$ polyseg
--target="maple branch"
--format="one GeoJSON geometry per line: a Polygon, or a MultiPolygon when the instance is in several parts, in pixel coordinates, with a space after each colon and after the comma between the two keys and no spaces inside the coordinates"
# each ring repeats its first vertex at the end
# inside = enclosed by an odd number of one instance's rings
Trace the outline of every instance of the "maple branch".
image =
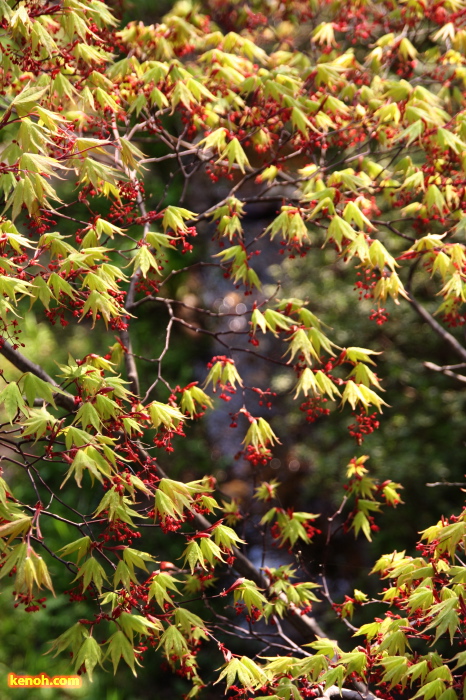
{"type": "MultiPolygon", "coordinates": [[[[119,335],[120,340],[125,350],[124,359],[127,375],[130,386],[130,390],[134,395],[139,396],[140,390],[139,377],[135,360],[132,350],[132,344],[128,329],[129,325],[129,316],[126,323],[126,327],[120,330],[119,335]]],[[[135,171],[130,171],[128,167],[125,167],[125,171],[136,190],[137,203],[142,216],[146,218],[147,212],[143,197],[137,185],[138,185],[135,171]]],[[[141,275],[141,271],[138,267],[134,272],[131,278],[130,285],[125,303],[125,310],[129,312],[129,308],[134,302],[136,291],[136,287],[141,275]]],[[[116,142],[121,150],[121,142],[115,117],[112,118],[112,129],[116,142]]],[[[118,148],[115,152],[115,160],[117,164],[121,164],[122,160],[118,148]]],[[[148,222],[144,226],[143,238],[145,238],[149,229],[148,222]]]]}
{"type": "Polygon", "coordinates": [[[162,361],[168,351],[170,343],[172,327],[175,319],[171,305],[167,302],[166,306],[170,316],[170,319],[166,328],[165,343],[161,353],[160,353],[159,357],[152,360],[158,363],[158,367],[157,378],[147,390],[141,403],[144,404],[153,390],[160,380],[163,382],[172,393],[173,391],[169,384],[162,376],[162,361]]]}
{"type": "Polygon", "coordinates": [[[331,685],[322,693],[321,697],[330,699],[338,697],[344,700],[376,700],[376,697],[371,693],[357,690],[353,690],[345,688],[340,688],[335,685],[331,685]]]}
{"type": "Polygon", "coordinates": [[[464,362],[466,362],[466,350],[456,338],[440,325],[426,309],[409,293],[408,299],[411,304],[420,317],[437,333],[464,362]]]}
{"type": "MultiPolygon", "coordinates": [[[[30,360],[17,350],[7,341],[3,340],[0,346],[0,354],[2,355],[18,369],[23,372],[30,372],[46,382],[57,388],[61,388],[57,382],[41,367],[30,360]]],[[[76,409],[74,397],[70,394],[59,392],[53,394],[56,404],[65,409],[72,412],[76,409]]]]}
{"type": "Polygon", "coordinates": [[[429,369],[442,373],[447,376],[455,379],[463,383],[466,383],[466,376],[464,375],[458,374],[450,370],[449,367],[443,367],[431,362],[424,362],[424,366],[429,369]]]}
{"type": "MultiPolygon", "coordinates": [[[[307,615],[302,615],[300,609],[293,604],[282,594],[281,596],[286,601],[288,608],[285,614],[286,620],[301,634],[304,639],[313,639],[316,637],[328,637],[321,628],[315,618],[307,615]]],[[[232,550],[235,557],[235,561],[233,567],[237,572],[246,578],[253,581],[259,588],[264,590],[266,594],[269,587],[269,583],[263,575],[241,551],[234,546],[232,550]]],[[[211,523],[202,514],[194,513],[194,522],[199,531],[206,531],[211,527],[211,523]]],[[[141,457],[144,461],[151,458],[150,456],[140,443],[135,442],[137,449],[141,457]]],[[[163,469],[157,463],[157,471],[160,478],[169,478],[163,469]]]]}
{"type": "MultiPolygon", "coordinates": [[[[123,345],[125,350],[124,355],[124,359],[127,376],[130,384],[130,390],[134,395],[139,396],[140,392],[139,377],[134,355],[132,351],[132,345],[130,335],[127,327],[124,329],[120,330],[119,335],[120,340],[123,345]]],[[[136,270],[132,276],[130,286],[127,297],[125,307],[126,311],[134,302],[135,290],[141,274],[140,270],[136,270]]],[[[129,325],[129,319],[128,317],[127,326],[129,325]]]]}
{"type": "MultiPolygon", "coordinates": [[[[60,386],[42,368],[31,361],[11,346],[8,342],[4,341],[0,349],[0,353],[16,367],[22,371],[32,373],[55,387],[60,386]]],[[[290,605],[286,617],[288,621],[305,639],[326,636],[315,619],[307,615],[301,615],[296,606],[290,605]]],[[[260,572],[240,550],[234,548],[235,563],[234,568],[243,576],[255,582],[258,587],[267,590],[268,586],[267,580],[260,572]]],[[[54,398],[57,404],[71,412],[77,410],[73,395],[54,393],[54,398]]],[[[207,529],[212,525],[202,514],[194,514],[194,521],[200,532],[207,529]]],[[[144,459],[150,458],[148,454],[138,443],[138,450],[144,459]]],[[[158,471],[161,478],[168,478],[162,468],[158,465],[158,471]]],[[[130,353],[125,354],[131,358],[130,353]]]]}

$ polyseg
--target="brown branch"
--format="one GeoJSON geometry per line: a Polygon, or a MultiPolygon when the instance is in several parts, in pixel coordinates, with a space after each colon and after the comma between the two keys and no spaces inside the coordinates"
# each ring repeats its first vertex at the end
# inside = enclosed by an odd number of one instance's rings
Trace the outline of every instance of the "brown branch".
{"type": "MultiPolygon", "coordinates": [[[[320,627],[315,618],[308,615],[302,615],[300,610],[293,604],[289,603],[287,599],[283,596],[288,605],[286,616],[287,621],[301,634],[304,639],[313,639],[316,637],[328,637],[320,627]]],[[[233,552],[235,558],[234,569],[240,574],[246,578],[253,581],[260,588],[267,591],[269,584],[267,580],[263,575],[240,550],[234,547],[233,552]]],[[[202,514],[194,513],[194,522],[199,531],[205,531],[211,527],[211,523],[202,514]]],[[[151,459],[149,455],[140,443],[135,443],[138,450],[143,460],[151,459]]],[[[162,478],[169,478],[158,463],[157,468],[158,475],[162,478]]]]}
{"type": "Polygon", "coordinates": [[[371,219],[371,223],[375,224],[379,226],[383,226],[387,228],[396,235],[401,237],[411,242],[415,242],[416,240],[415,238],[407,235],[401,232],[394,226],[392,222],[388,222],[381,220],[375,219],[371,219]]]}
{"type": "Polygon", "coordinates": [[[464,375],[458,374],[450,370],[448,366],[444,367],[435,364],[431,362],[424,362],[424,366],[429,369],[442,373],[447,376],[455,379],[463,383],[466,383],[466,376],[464,375]]]}
{"type": "MultiPolygon", "coordinates": [[[[140,389],[138,372],[132,348],[131,340],[128,329],[129,323],[129,318],[128,316],[125,330],[120,330],[119,335],[120,340],[125,349],[124,361],[130,386],[130,390],[134,395],[139,396],[140,389]]],[[[123,166],[122,160],[118,148],[115,151],[115,160],[116,164],[123,168],[132,183],[136,185],[137,199],[137,203],[142,216],[146,217],[147,213],[144,201],[141,193],[137,187],[136,173],[123,166]]],[[[132,275],[128,292],[125,303],[125,310],[129,312],[129,307],[133,304],[136,292],[136,287],[141,275],[141,270],[138,268],[132,275]]],[[[121,143],[116,121],[115,117],[112,118],[112,129],[116,142],[121,149],[121,143]]],[[[145,238],[149,229],[148,222],[144,226],[143,238],[145,238]]]]}
{"type": "Polygon", "coordinates": [[[322,693],[321,697],[329,699],[332,698],[343,698],[343,700],[376,700],[376,697],[371,693],[367,691],[352,690],[345,688],[340,689],[337,685],[333,685],[324,690],[326,691],[322,693]]]}
{"type": "MultiPolygon", "coordinates": [[[[132,345],[130,336],[127,328],[119,331],[120,340],[123,345],[125,350],[124,357],[125,366],[128,379],[130,386],[130,390],[134,395],[139,396],[140,392],[139,379],[137,368],[134,355],[132,351],[132,345]]],[[[141,270],[136,270],[132,277],[129,291],[127,297],[127,305],[132,304],[134,299],[136,286],[141,274],[141,270]]]]}
{"type": "Polygon", "coordinates": [[[410,303],[418,314],[450,347],[461,359],[462,361],[466,362],[466,350],[456,338],[440,325],[426,309],[410,294],[408,297],[410,303]]]}
{"type": "MultiPolygon", "coordinates": [[[[44,369],[27,358],[17,350],[7,341],[3,340],[0,346],[0,354],[2,355],[18,369],[23,372],[29,372],[35,375],[44,381],[52,385],[53,387],[60,388],[58,383],[46,373],[44,369]]],[[[76,408],[74,397],[70,394],[57,392],[53,394],[56,404],[69,411],[74,411],[76,408]]]]}
{"type": "Polygon", "coordinates": [[[166,331],[165,342],[163,349],[158,358],[152,360],[158,363],[158,367],[157,378],[147,390],[144,397],[140,403],[144,404],[151,393],[158,383],[159,381],[163,381],[172,394],[173,390],[168,383],[162,376],[162,361],[168,351],[170,343],[172,326],[175,319],[171,305],[167,303],[166,305],[170,316],[170,319],[167,325],[166,331]]]}
{"type": "MultiPolygon", "coordinates": [[[[42,368],[26,358],[5,340],[0,349],[0,353],[5,357],[16,367],[22,371],[32,373],[55,387],[60,386],[42,368]]],[[[291,603],[285,619],[301,634],[304,639],[311,639],[326,636],[315,619],[307,615],[302,615],[299,609],[291,603]]],[[[234,567],[239,574],[255,582],[258,587],[264,590],[268,590],[268,581],[262,574],[240,550],[234,548],[235,563],[234,567]]],[[[76,406],[73,395],[55,393],[54,397],[56,403],[70,411],[76,411],[76,406]]],[[[212,524],[202,515],[195,513],[193,519],[199,531],[207,530],[212,524]]],[[[136,447],[145,461],[150,456],[139,443],[136,447]]],[[[165,472],[158,465],[158,472],[161,478],[167,478],[165,472]]]]}

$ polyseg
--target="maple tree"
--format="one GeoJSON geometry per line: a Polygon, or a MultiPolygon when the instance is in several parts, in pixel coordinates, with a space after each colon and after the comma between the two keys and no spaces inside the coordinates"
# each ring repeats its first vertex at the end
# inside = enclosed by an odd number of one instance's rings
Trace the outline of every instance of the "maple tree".
{"type": "Polygon", "coordinates": [[[72,653],[71,668],[92,678],[97,666],[116,669],[121,661],[133,671],[151,654],[159,655],[193,686],[187,697],[201,696],[206,683],[196,657],[202,648],[217,654],[215,683],[233,698],[400,697],[451,700],[464,692],[465,643],[464,556],[466,513],[448,514],[421,534],[417,553],[390,552],[373,564],[385,583],[379,599],[360,591],[335,603],[323,575],[313,581],[301,565],[299,548],[322,536],[329,542],[338,527],[370,541],[383,507],[398,505],[400,484],[372,477],[360,445],[381,421],[383,380],[376,372],[380,349],[359,347],[356,327],[352,346],[340,347],[311,301],[294,297],[291,280],[264,282],[271,259],[286,275],[285,261],[302,259],[310,271],[320,248],[355,272],[355,298],[372,301],[371,321],[386,324],[393,304],[413,308],[460,364],[429,368],[453,378],[466,362],[466,350],[456,329],[465,324],[466,128],[466,8],[462,0],[348,1],[296,0],[242,3],[206,0],[202,9],[180,1],[160,24],[119,26],[109,5],[95,0],[0,0],[2,35],[0,184],[6,201],[0,225],[0,354],[9,361],[1,375],[0,579],[14,582],[14,604],[34,613],[56,592],[88,605],[89,618],[76,617],[52,645],[53,653],[72,653]],[[349,414],[356,453],[346,468],[345,498],[332,518],[280,507],[280,483],[266,475],[281,435],[270,409],[287,399],[269,387],[277,370],[293,378],[293,400],[302,421],[329,420],[339,408],[349,414]],[[219,497],[213,475],[187,481],[175,478],[177,450],[193,428],[235,397],[230,426],[240,458],[248,465],[262,537],[295,557],[296,565],[257,568],[248,557],[247,514],[238,500],[219,497]],[[27,307],[53,328],[84,324],[107,350],[60,362],[53,375],[34,361],[34,350],[21,341],[27,307]],[[178,325],[208,338],[215,350],[201,372],[198,366],[166,373],[178,325]],[[182,279],[209,269],[208,283],[230,288],[242,299],[232,310],[212,302],[200,289],[196,305],[183,296],[182,279]],[[349,651],[328,638],[313,615],[313,603],[323,599],[355,636],[349,651]],[[142,357],[132,350],[139,322],[148,307],[163,327],[162,349],[142,357]],[[256,203],[272,205],[277,212],[259,232],[248,227],[247,208],[256,203]],[[241,356],[254,357],[264,371],[260,383],[249,387],[241,373],[241,356]],[[237,655],[228,647],[231,635],[260,644],[260,654],[237,655]],[[441,298],[434,314],[415,295],[415,282],[441,298]],[[357,627],[355,613],[374,605],[373,621],[357,627]],[[208,180],[213,205],[196,207],[208,180]],[[56,520],[63,539],[56,548],[49,534],[56,520]],[[152,193],[154,171],[164,180],[161,194],[152,193]],[[283,628],[283,620],[295,630],[293,640],[283,628]]]}

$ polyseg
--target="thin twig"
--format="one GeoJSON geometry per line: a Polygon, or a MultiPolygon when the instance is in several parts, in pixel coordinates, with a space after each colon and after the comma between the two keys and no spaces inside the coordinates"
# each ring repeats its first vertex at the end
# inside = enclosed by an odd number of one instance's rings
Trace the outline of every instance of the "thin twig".
{"type": "Polygon", "coordinates": [[[464,375],[458,374],[452,371],[447,367],[443,367],[431,362],[423,362],[424,366],[429,369],[439,372],[447,376],[455,379],[463,383],[466,383],[466,376],[464,375]]]}

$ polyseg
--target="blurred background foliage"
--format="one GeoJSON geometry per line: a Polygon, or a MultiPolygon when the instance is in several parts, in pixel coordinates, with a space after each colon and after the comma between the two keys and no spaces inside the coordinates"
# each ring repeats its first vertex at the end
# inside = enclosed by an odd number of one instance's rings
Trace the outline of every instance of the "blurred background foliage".
{"type": "MultiPolygon", "coordinates": [[[[323,514],[319,526],[325,529],[325,521],[337,508],[343,496],[344,468],[352,457],[368,453],[371,472],[382,479],[391,479],[404,485],[403,504],[379,517],[380,530],[370,544],[338,531],[326,553],[322,539],[301,551],[301,561],[317,581],[321,571],[319,562],[325,561],[333,596],[339,602],[356,587],[369,591],[368,573],[377,555],[414,546],[416,533],[462,505],[461,490],[447,486],[427,487],[427,483],[464,481],[464,391],[455,380],[425,368],[424,360],[441,365],[456,362],[446,347],[406,302],[388,307],[389,321],[381,326],[370,320],[371,302],[358,299],[355,270],[336,260],[331,250],[321,251],[319,238],[306,258],[283,259],[282,266],[269,265],[269,285],[264,294],[272,293],[280,279],[284,284],[280,294],[308,300],[310,309],[333,329],[332,340],[340,346],[355,345],[384,351],[378,362],[378,375],[382,379],[387,403],[379,430],[368,436],[361,447],[346,437],[350,414],[333,409],[331,419],[323,418],[309,425],[303,413],[289,411],[293,376],[288,372],[275,374],[271,388],[279,394],[273,406],[271,424],[283,438],[269,470],[261,478],[278,478],[283,484],[280,495],[283,505],[323,514]]],[[[10,671],[55,675],[69,672],[64,657],[42,656],[48,648],[44,640],[59,636],[70,624],[66,596],[48,599],[46,608],[31,616],[19,608],[13,611],[11,590],[3,585],[0,600],[0,670],[4,676],[10,671]]],[[[225,405],[220,441],[218,427],[204,422],[189,427],[186,439],[176,439],[174,457],[166,457],[172,478],[194,479],[206,473],[216,473],[220,489],[228,496],[239,497],[246,512],[250,506],[249,468],[235,462],[227,432],[231,407],[225,405]]],[[[34,690],[36,698],[85,698],[92,700],[166,699],[180,696],[188,689],[149,653],[135,680],[123,664],[116,675],[98,673],[92,686],[86,681],[81,691],[34,690]]],[[[105,354],[116,339],[101,326],[91,330],[89,323],[54,327],[25,309],[22,339],[27,355],[49,372],[69,354],[80,359],[90,352],[105,354]]],[[[211,356],[222,350],[208,338],[178,327],[163,366],[168,381],[182,386],[199,378],[211,356]]],[[[165,310],[144,306],[132,331],[135,354],[155,356],[163,347],[166,325],[165,310]]],[[[220,302],[227,294],[223,278],[201,276],[198,271],[178,276],[170,291],[172,298],[201,300],[206,287],[220,302]]],[[[114,0],[110,3],[125,22],[138,20],[153,24],[174,5],[172,0],[114,0]]],[[[155,201],[163,196],[168,173],[166,168],[152,171],[151,193],[155,201]]],[[[157,364],[139,361],[147,386],[156,378],[157,364]]],[[[322,623],[330,636],[337,635],[334,618],[321,609],[322,623]]],[[[248,539],[261,544],[257,513],[253,515],[248,539]]],[[[2,698],[30,698],[29,690],[2,689],[2,698]]],[[[26,494],[27,484],[7,474],[20,500],[26,494]]],[[[182,185],[174,179],[165,202],[176,203],[182,185]]],[[[428,309],[428,283],[419,272],[417,291],[421,302],[423,288],[428,309]]],[[[270,212],[251,216],[251,227],[266,226],[270,212]]],[[[191,261],[174,252],[171,263],[179,268],[191,261]]],[[[201,180],[191,195],[191,207],[206,187],[201,180]]],[[[46,538],[62,538],[55,519],[46,538]]],[[[0,366],[12,378],[16,371],[3,357],[0,366]]],[[[64,183],[61,197],[73,197],[71,184],[64,183]]],[[[163,559],[170,556],[167,546],[176,538],[163,539],[163,559]]],[[[209,229],[205,227],[202,246],[209,248],[209,229]]],[[[74,236],[74,231],[61,224],[61,233],[74,236]]],[[[214,689],[204,697],[214,700],[219,693],[214,689]]],[[[56,485],[58,489],[64,474],[56,474],[56,485]]],[[[86,602],[81,603],[82,617],[86,616],[86,602]]],[[[206,676],[211,665],[210,658],[205,663],[206,676]]],[[[147,146],[147,155],[159,153],[147,146]]],[[[144,536],[137,546],[144,551],[144,536]]],[[[267,266],[266,258],[258,263],[267,266]]]]}

